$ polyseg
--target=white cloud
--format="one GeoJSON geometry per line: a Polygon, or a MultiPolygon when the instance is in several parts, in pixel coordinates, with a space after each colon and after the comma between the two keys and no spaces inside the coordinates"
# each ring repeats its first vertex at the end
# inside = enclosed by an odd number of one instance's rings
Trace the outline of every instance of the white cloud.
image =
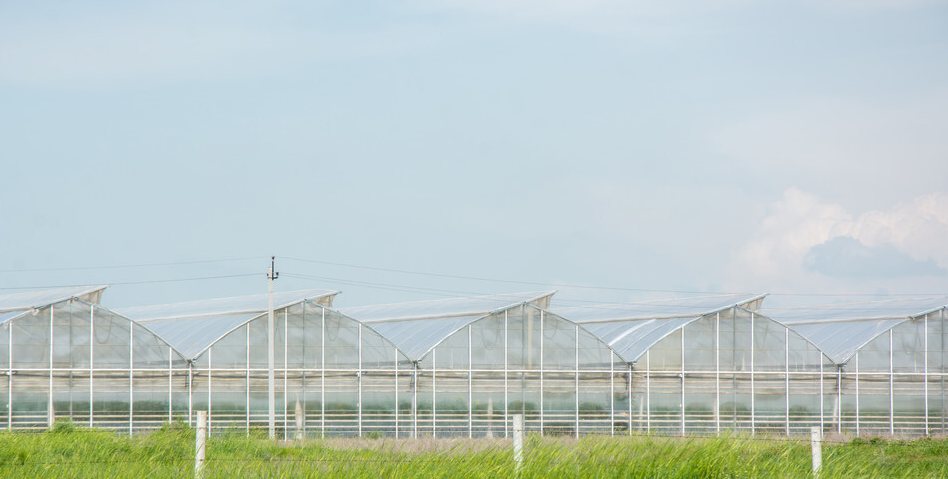
{"type": "MultiPolygon", "coordinates": [[[[824,244],[841,237],[851,238],[865,246],[867,251],[885,252],[890,256],[903,254],[920,263],[934,262],[940,269],[948,269],[948,249],[944,248],[944,242],[948,235],[948,193],[941,192],[917,197],[910,201],[881,210],[873,210],[854,215],[838,204],[823,203],[816,196],[792,187],[785,192],[781,200],[769,206],[767,214],[745,244],[738,249],[733,256],[731,276],[735,288],[752,286],[810,291],[815,287],[830,287],[826,278],[805,267],[804,260],[814,247],[824,245],[821,254],[826,253],[824,244]]],[[[863,283],[856,282],[848,285],[855,288],[864,287],[863,283]]],[[[847,285],[834,284],[833,289],[846,289],[847,285]]]]}
{"type": "Polygon", "coordinates": [[[938,267],[932,259],[923,261],[915,260],[889,243],[874,247],[869,247],[849,236],[838,236],[826,242],[813,246],[803,258],[804,269],[818,272],[831,277],[842,278],[890,278],[920,276],[944,276],[948,271],[938,267]]]}

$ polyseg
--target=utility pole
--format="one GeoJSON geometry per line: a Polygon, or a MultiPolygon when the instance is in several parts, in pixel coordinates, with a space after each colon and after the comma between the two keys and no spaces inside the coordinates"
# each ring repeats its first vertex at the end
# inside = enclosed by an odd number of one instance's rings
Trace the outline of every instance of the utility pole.
{"type": "Polygon", "coordinates": [[[275,364],[275,351],[274,340],[275,336],[274,315],[273,290],[273,282],[278,276],[278,272],[274,271],[275,260],[275,256],[271,256],[271,265],[267,274],[268,282],[268,318],[267,329],[268,351],[268,436],[271,440],[275,438],[275,376],[274,372],[275,364]]]}

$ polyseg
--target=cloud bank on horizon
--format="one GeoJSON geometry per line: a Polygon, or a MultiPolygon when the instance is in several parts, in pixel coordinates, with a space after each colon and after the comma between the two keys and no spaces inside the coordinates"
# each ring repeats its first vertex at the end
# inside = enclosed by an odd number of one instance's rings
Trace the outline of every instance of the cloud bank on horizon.
{"type": "Polygon", "coordinates": [[[870,210],[854,215],[840,205],[822,202],[818,197],[795,188],[784,191],[782,199],[768,206],[768,212],[748,241],[735,254],[732,275],[745,281],[782,284],[792,291],[812,290],[817,285],[826,286],[839,279],[848,281],[827,288],[827,292],[841,291],[840,285],[855,283],[857,288],[865,284],[859,280],[899,280],[894,284],[904,284],[905,278],[914,280],[915,292],[934,293],[923,288],[926,283],[948,275],[948,251],[944,247],[944,239],[948,233],[948,193],[935,193],[914,198],[910,202],[897,204],[884,210],[870,210]]]}

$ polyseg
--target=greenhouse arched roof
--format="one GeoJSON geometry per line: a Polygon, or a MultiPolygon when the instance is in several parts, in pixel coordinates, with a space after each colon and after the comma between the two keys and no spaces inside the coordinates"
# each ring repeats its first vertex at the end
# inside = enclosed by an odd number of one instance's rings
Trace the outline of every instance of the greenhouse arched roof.
{"type": "Polygon", "coordinates": [[[0,296],[0,325],[27,312],[45,307],[74,298],[83,300],[93,304],[99,303],[100,297],[106,286],[83,286],[17,293],[0,296]]]}
{"type": "Polygon", "coordinates": [[[700,318],[738,306],[751,310],[757,310],[765,295],[725,295],[651,301],[636,303],[607,304],[587,306],[558,308],[554,309],[554,313],[581,325],[601,339],[627,362],[634,362],[652,346],[669,334],[700,318]]]}
{"type": "Polygon", "coordinates": [[[339,309],[340,312],[370,326],[391,341],[413,361],[417,361],[443,340],[461,328],[487,315],[515,307],[525,303],[530,303],[542,308],[547,308],[554,291],[490,295],[473,297],[343,308],[339,309]]]}
{"type": "Polygon", "coordinates": [[[845,364],[865,345],[877,336],[902,323],[946,307],[948,303],[948,297],[934,297],[930,298],[890,300],[854,303],[831,304],[815,306],[766,309],[763,313],[795,330],[818,346],[836,364],[845,364]]]}
{"type": "MultiPolygon", "coordinates": [[[[121,308],[117,312],[146,326],[174,347],[190,360],[199,356],[209,347],[233,330],[251,320],[268,312],[268,294],[204,300],[149,306],[121,308]]],[[[273,293],[274,309],[281,309],[303,301],[309,300],[326,307],[331,307],[332,299],[340,292],[327,290],[303,290],[297,291],[273,293]]]]}

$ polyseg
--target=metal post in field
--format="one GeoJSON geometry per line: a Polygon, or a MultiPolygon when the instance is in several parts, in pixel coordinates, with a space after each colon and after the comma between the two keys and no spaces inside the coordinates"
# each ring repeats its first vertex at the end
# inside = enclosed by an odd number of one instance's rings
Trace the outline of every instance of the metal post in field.
{"type": "Polygon", "coordinates": [[[271,255],[271,265],[267,274],[268,282],[268,317],[267,326],[268,330],[267,334],[268,346],[268,436],[271,440],[275,438],[275,380],[274,376],[275,360],[275,354],[274,337],[275,333],[274,320],[273,287],[273,281],[278,277],[278,273],[274,269],[275,257],[271,255]]]}
{"type": "Polygon", "coordinates": [[[205,452],[207,432],[207,411],[197,411],[197,422],[195,448],[195,464],[194,475],[195,479],[202,479],[205,460],[205,452]]]}
{"type": "Polygon", "coordinates": [[[811,431],[812,466],[813,477],[818,479],[822,465],[822,456],[821,452],[822,436],[821,428],[817,426],[812,426],[811,431]]]}
{"type": "Polygon", "coordinates": [[[517,473],[521,472],[523,459],[523,442],[524,420],[523,414],[512,415],[513,421],[513,447],[515,466],[517,473]]]}

